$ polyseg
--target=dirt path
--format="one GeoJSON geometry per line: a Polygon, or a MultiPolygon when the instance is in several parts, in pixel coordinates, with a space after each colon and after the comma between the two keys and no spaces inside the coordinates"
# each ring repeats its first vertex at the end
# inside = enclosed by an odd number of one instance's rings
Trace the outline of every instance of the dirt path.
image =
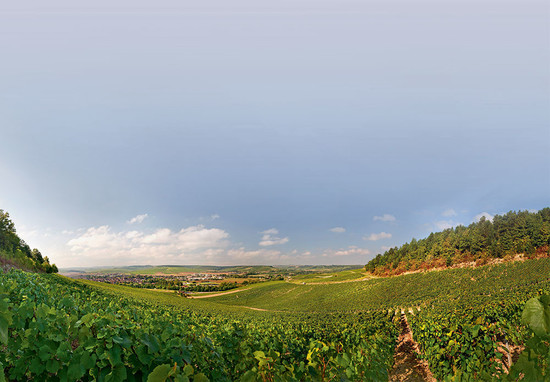
{"type": "Polygon", "coordinates": [[[244,308],[257,311],[261,311],[268,312],[266,311],[273,312],[278,312],[280,311],[275,311],[261,308],[257,308],[248,306],[236,306],[234,307],[244,308]]]}
{"type": "Polygon", "coordinates": [[[406,316],[403,312],[400,319],[401,333],[398,340],[394,357],[394,365],[390,373],[389,382],[414,381],[422,381],[435,382],[436,380],[430,372],[427,362],[422,360],[418,359],[419,349],[418,344],[414,341],[410,327],[407,320],[406,316]]]}
{"type": "Polygon", "coordinates": [[[208,298],[220,296],[235,293],[239,292],[250,289],[248,288],[246,289],[241,289],[233,290],[225,292],[218,293],[214,294],[204,295],[193,295],[189,296],[189,298],[198,299],[204,298],[208,298]]]}

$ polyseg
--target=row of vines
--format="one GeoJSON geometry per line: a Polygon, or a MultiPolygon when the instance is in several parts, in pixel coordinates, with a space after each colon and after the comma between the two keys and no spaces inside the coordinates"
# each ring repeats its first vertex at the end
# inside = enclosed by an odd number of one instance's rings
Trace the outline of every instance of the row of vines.
{"type": "Polygon", "coordinates": [[[550,298],[544,297],[550,290],[550,259],[541,259],[474,269],[460,269],[335,285],[299,285],[282,282],[268,284],[206,301],[185,299],[171,294],[70,280],[58,275],[33,274],[15,270],[0,274],[0,380],[81,381],[375,381],[388,380],[388,373],[392,366],[398,331],[394,313],[405,309],[416,340],[435,377],[439,380],[459,381],[504,379],[543,380],[550,378],[549,362],[550,298]],[[517,349],[512,369],[503,349],[517,349]],[[248,310],[247,305],[273,309],[265,312],[248,310]]]}
{"type": "MultiPolygon", "coordinates": [[[[548,339],[540,340],[546,353],[541,362],[537,361],[538,356],[530,344],[536,336],[530,325],[532,320],[526,315],[526,301],[539,298],[550,292],[550,263],[546,260],[537,260],[529,262],[482,269],[485,277],[478,279],[472,277],[468,285],[459,285],[450,298],[431,299],[429,303],[412,310],[408,314],[408,319],[414,334],[415,340],[419,343],[423,358],[428,361],[432,372],[438,380],[470,381],[525,378],[525,369],[536,369],[541,380],[550,379],[550,374],[542,370],[548,364],[548,339]],[[514,368],[510,368],[512,359],[521,371],[514,374],[514,368]],[[509,276],[513,276],[517,281],[517,285],[511,285],[509,276]]],[[[550,315],[545,319],[550,320],[550,315]]]]}
{"type": "Polygon", "coordinates": [[[393,351],[397,330],[388,310],[357,314],[241,314],[205,309],[197,310],[104,292],[85,284],[73,282],[56,275],[41,275],[12,270],[0,275],[1,292],[0,305],[0,340],[3,344],[0,359],[3,369],[0,379],[55,381],[162,381],[167,380],[190,381],[236,381],[385,380],[393,361],[393,351]]]}

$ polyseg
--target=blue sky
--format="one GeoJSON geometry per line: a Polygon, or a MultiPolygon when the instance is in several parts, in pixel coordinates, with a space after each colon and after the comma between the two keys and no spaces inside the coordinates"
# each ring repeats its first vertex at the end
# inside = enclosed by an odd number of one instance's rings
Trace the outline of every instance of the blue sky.
{"type": "Polygon", "coordinates": [[[62,267],[137,264],[363,264],[387,248],[456,224],[469,224],[482,214],[492,215],[512,210],[539,209],[550,205],[550,13],[546,1],[244,1],[205,1],[198,4],[182,1],[69,1],[53,0],[46,3],[33,1],[0,5],[0,207],[10,213],[22,237],[62,267]]]}

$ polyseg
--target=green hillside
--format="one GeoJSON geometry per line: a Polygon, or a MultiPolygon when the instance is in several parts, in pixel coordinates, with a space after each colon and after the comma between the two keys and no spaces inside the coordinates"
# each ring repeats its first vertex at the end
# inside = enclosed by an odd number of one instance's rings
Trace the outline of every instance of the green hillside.
{"type": "Polygon", "coordinates": [[[479,222],[473,223],[466,227],[461,225],[436,233],[431,233],[427,238],[419,240],[414,239],[400,247],[392,248],[367,263],[365,267],[367,271],[377,275],[396,275],[411,271],[449,267],[473,262],[477,265],[483,265],[493,259],[499,259],[510,260],[518,254],[524,255],[528,258],[544,257],[550,255],[550,208],[547,207],[537,212],[521,211],[517,212],[511,211],[503,215],[495,215],[492,221],[482,217],[479,222]]]}
{"type": "Polygon", "coordinates": [[[365,271],[362,267],[361,269],[353,269],[345,270],[337,272],[317,272],[294,276],[291,277],[290,280],[295,283],[319,284],[322,283],[334,283],[345,282],[363,279],[369,276],[365,275],[365,271]]]}
{"type": "MultiPolygon", "coordinates": [[[[146,381],[151,373],[170,372],[193,381],[265,381],[387,380],[393,364],[400,311],[405,312],[421,351],[437,379],[482,380],[490,377],[507,379],[506,369],[500,361],[503,342],[516,349],[537,338],[522,320],[522,310],[530,298],[550,293],[550,258],[472,268],[457,269],[343,283],[305,284],[280,281],[257,284],[235,293],[204,299],[188,299],[173,294],[70,279],[58,275],[32,274],[13,269],[0,275],[3,296],[0,302],[0,340],[4,345],[0,361],[9,380],[99,380],[110,381],[131,380],[146,381]]],[[[546,363],[533,352],[531,364],[540,375],[546,363]]],[[[525,372],[524,364],[518,361],[510,376],[525,372]]]]}
{"type": "Polygon", "coordinates": [[[387,380],[397,333],[391,314],[386,311],[372,312],[360,317],[325,314],[275,314],[251,311],[208,302],[201,302],[163,293],[74,281],[55,275],[41,275],[12,270],[0,275],[0,282],[4,287],[4,299],[0,307],[0,340],[4,345],[0,360],[6,376],[11,380],[31,380],[165,381],[171,370],[178,378],[169,380],[216,381],[259,381],[276,379],[287,381],[328,380],[340,376],[353,380],[387,380]]]}
{"type": "Polygon", "coordinates": [[[295,312],[327,311],[338,312],[353,312],[401,307],[426,306],[447,304],[451,301],[466,299],[477,304],[489,304],[516,294],[517,290],[529,289],[528,285],[550,286],[550,258],[473,268],[453,269],[411,274],[387,278],[378,278],[357,282],[304,285],[286,282],[273,282],[254,285],[238,293],[229,294],[209,299],[210,302],[234,306],[246,306],[271,310],[295,312]]]}
{"type": "Polygon", "coordinates": [[[34,271],[50,273],[56,273],[58,270],[55,264],[50,264],[49,260],[47,256],[43,257],[41,253],[38,249],[31,249],[27,243],[17,235],[15,226],[8,213],[0,209],[0,265],[4,268],[14,267],[24,269],[30,271],[34,271]]]}

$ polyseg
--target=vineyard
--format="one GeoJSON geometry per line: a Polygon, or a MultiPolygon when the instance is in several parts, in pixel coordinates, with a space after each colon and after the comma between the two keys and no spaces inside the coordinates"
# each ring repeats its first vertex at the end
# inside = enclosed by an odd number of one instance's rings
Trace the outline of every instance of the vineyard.
{"type": "Polygon", "coordinates": [[[170,373],[177,380],[210,381],[255,380],[295,380],[328,379],[375,380],[387,379],[387,371],[392,363],[393,346],[397,331],[389,313],[381,311],[358,315],[320,314],[273,315],[260,313],[246,314],[231,308],[223,310],[223,314],[212,304],[206,303],[195,309],[185,299],[169,296],[156,300],[154,291],[136,297],[128,290],[116,295],[108,290],[70,281],[58,276],[39,275],[13,270],[0,276],[3,288],[2,321],[8,326],[0,333],[5,346],[1,360],[6,377],[11,380],[96,380],[100,381],[143,380],[165,380],[170,373]]]}
{"type": "MultiPolygon", "coordinates": [[[[4,377],[8,380],[80,381],[172,381],[345,381],[388,380],[393,363],[400,318],[403,312],[419,345],[420,354],[437,380],[469,381],[527,377],[548,378],[546,355],[540,356],[548,344],[545,329],[530,328],[529,322],[522,313],[528,299],[550,293],[550,259],[540,259],[489,266],[412,274],[389,278],[376,278],[354,282],[312,283],[278,281],[252,285],[236,293],[205,299],[188,299],[171,294],[87,281],[77,281],[53,274],[35,274],[13,269],[0,275],[2,298],[0,304],[0,339],[4,345],[0,354],[4,377]]],[[[532,304],[547,307],[544,297],[532,304]]]]}

